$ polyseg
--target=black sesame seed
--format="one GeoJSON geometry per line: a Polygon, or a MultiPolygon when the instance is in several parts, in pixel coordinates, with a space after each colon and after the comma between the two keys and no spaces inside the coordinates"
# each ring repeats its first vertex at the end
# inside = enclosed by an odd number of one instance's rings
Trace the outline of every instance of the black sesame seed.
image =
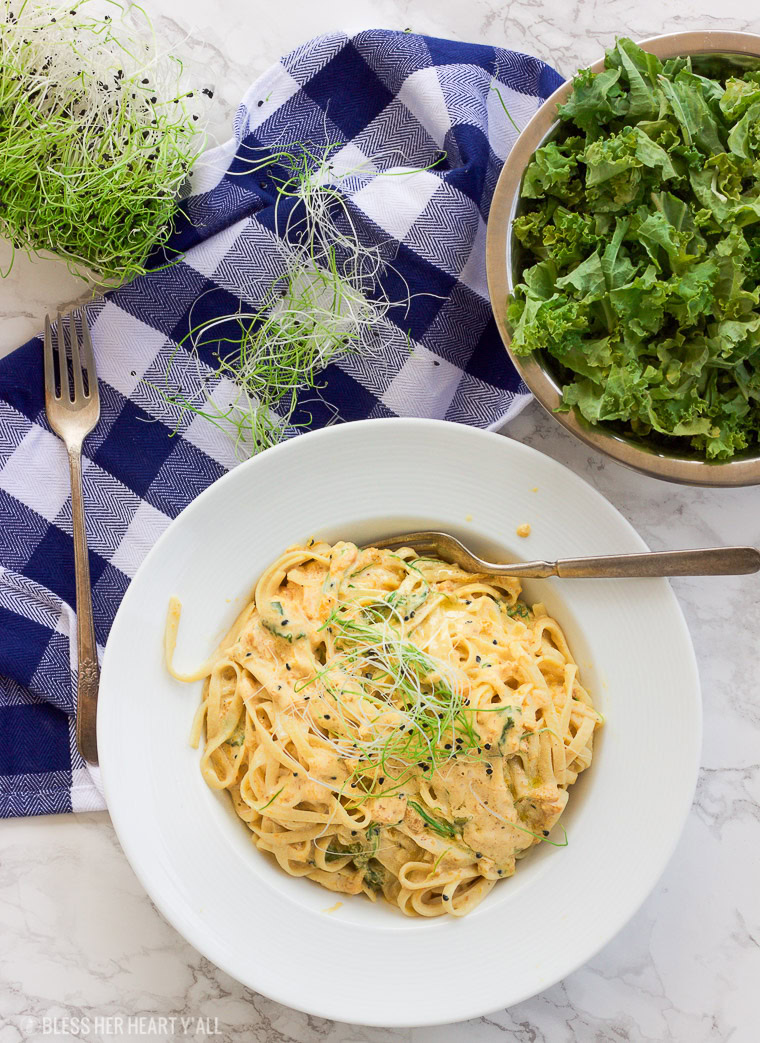
{"type": "Polygon", "coordinates": [[[490,743],[486,743],[485,742],[484,747],[486,750],[490,750],[491,749],[491,745],[490,743]]]}
{"type": "Polygon", "coordinates": [[[475,658],[477,663],[480,663],[481,661],[481,656],[477,654],[475,658]]]}
{"type": "Polygon", "coordinates": [[[475,855],[476,858],[479,859],[483,857],[481,852],[476,852],[475,855]]]}
{"type": "Polygon", "coordinates": [[[547,830],[543,830],[545,831],[542,831],[545,837],[549,835],[549,831],[547,830]]]}
{"type": "Polygon", "coordinates": [[[443,901],[448,902],[449,900],[449,896],[445,895],[442,895],[442,897],[443,901]]]}
{"type": "Polygon", "coordinates": [[[489,775],[489,776],[493,774],[493,769],[490,767],[486,769],[486,774],[489,775]]]}
{"type": "Polygon", "coordinates": [[[259,107],[263,106],[263,100],[259,100],[257,103],[258,108],[259,107]]]}
{"type": "Polygon", "coordinates": [[[325,714],[324,717],[325,720],[329,720],[330,719],[330,715],[329,714],[325,714]]]}
{"type": "Polygon", "coordinates": [[[353,836],[357,835],[357,830],[351,830],[351,835],[353,836]]]}
{"type": "Polygon", "coordinates": [[[286,663],[286,670],[289,671],[291,670],[291,667],[289,663],[286,663]]]}

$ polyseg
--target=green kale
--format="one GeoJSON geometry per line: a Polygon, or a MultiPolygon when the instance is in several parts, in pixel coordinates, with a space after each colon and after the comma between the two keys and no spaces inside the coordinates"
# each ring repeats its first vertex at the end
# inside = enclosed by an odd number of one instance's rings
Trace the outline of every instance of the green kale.
{"type": "Polygon", "coordinates": [[[364,874],[364,880],[372,890],[377,891],[382,889],[386,880],[386,872],[382,864],[375,859],[371,859],[366,868],[364,874]]]}
{"type": "Polygon", "coordinates": [[[227,740],[227,744],[231,746],[240,746],[244,744],[245,740],[245,721],[243,721],[238,723],[235,730],[227,740]]]}
{"type": "MultiPolygon", "coordinates": [[[[506,718],[502,728],[498,742],[498,745],[501,751],[509,732],[514,726],[514,717],[510,715],[506,717],[506,718]]],[[[512,709],[510,706],[508,709],[512,709]]]]}
{"type": "Polygon", "coordinates": [[[760,427],[760,71],[737,68],[729,60],[677,58],[663,62],[624,38],[607,53],[603,72],[579,71],[567,101],[559,108],[560,127],[554,139],[537,150],[525,173],[522,189],[523,210],[513,227],[521,248],[522,276],[508,308],[513,350],[519,355],[541,352],[563,383],[562,410],[575,409],[590,424],[602,423],[656,445],[719,462],[758,446],[760,427]]]}

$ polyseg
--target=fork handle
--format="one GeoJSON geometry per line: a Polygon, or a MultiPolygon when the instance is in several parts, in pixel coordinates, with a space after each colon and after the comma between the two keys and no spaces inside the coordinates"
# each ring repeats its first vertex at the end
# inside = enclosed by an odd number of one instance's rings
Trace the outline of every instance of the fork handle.
{"type": "Polygon", "coordinates": [[[82,462],[81,443],[68,446],[72,499],[72,519],[75,567],[78,659],[77,690],[76,736],[78,750],[85,760],[94,764],[98,763],[96,724],[97,701],[99,682],[99,669],[93,619],[89,564],[82,489],[82,462]]]}
{"type": "Polygon", "coordinates": [[[562,559],[549,564],[550,570],[543,575],[553,575],[563,578],[604,578],[736,575],[755,573],[760,570],[760,551],[750,547],[727,547],[719,548],[643,553],[562,559]]]}

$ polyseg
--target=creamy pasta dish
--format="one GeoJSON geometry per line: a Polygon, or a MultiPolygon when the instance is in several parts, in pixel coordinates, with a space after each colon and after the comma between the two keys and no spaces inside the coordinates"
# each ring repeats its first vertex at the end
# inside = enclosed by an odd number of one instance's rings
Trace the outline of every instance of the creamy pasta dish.
{"type": "Polygon", "coordinates": [[[545,842],[561,846],[567,841],[549,837],[567,803],[569,787],[591,763],[594,732],[601,720],[579,679],[578,670],[559,624],[538,603],[529,608],[520,598],[520,582],[469,573],[439,560],[417,557],[413,550],[392,551],[314,542],[288,549],[259,579],[253,597],[209,661],[193,675],[178,675],[171,665],[179,618],[179,602],[171,603],[166,637],[168,669],[182,681],[204,680],[202,701],[192,731],[196,747],[204,736],[201,771],[210,788],[227,791],[258,848],[271,854],[288,874],[308,877],[334,892],[384,898],[410,916],[462,915],[473,909],[534,845],[545,842]]]}

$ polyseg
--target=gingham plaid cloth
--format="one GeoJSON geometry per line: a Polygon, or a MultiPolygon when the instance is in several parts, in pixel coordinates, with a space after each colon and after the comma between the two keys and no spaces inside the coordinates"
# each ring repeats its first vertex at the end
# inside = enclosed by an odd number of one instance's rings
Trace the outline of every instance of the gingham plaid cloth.
{"type": "MultiPolygon", "coordinates": [[[[127,584],[156,538],[194,497],[237,462],[231,441],[206,421],[170,405],[153,387],[162,383],[169,358],[193,324],[255,306],[283,266],[274,230],[275,188],[266,169],[253,170],[250,162],[293,142],[343,145],[332,157],[335,166],[360,171],[340,184],[363,237],[370,243],[395,242],[394,268],[412,294],[409,310],[394,316],[397,331],[370,360],[349,354],[327,368],[319,399],[310,394],[300,417],[319,427],[329,422],[398,415],[440,417],[485,428],[516,414],[528,397],[502,349],[488,303],[485,273],[485,224],[496,179],[517,132],[501,103],[520,127],[562,80],[557,73],[532,57],[496,48],[388,31],[365,31],[351,38],[339,33],[318,38],[292,52],[254,84],[236,113],[233,140],[204,155],[171,245],[184,254],[180,263],[138,279],[87,308],[100,384],[101,420],[85,444],[84,482],[96,635],[101,651],[127,584]],[[390,166],[426,167],[438,160],[435,168],[403,177],[377,177],[374,171],[390,166]]],[[[0,816],[97,809],[104,806],[97,770],[86,767],[75,747],[73,722],[76,666],[75,600],[69,481],[64,446],[50,431],[44,414],[41,341],[36,338],[0,362],[0,816]]],[[[201,350],[200,377],[217,384],[211,347],[201,350]]],[[[401,286],[387,285],[389,299],[396,300],[401,286]]]]}

